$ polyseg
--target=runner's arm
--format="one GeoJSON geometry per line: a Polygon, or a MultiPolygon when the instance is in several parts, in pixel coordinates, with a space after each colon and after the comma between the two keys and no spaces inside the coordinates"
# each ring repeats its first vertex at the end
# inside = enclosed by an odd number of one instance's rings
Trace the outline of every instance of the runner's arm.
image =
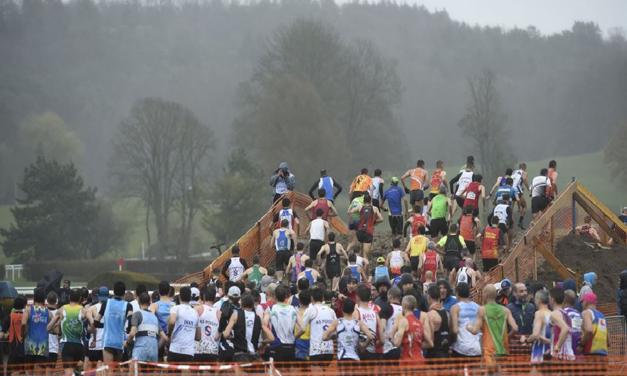
{"type": "Polygon", "coordinates": [[[362,281],[367,282],[365,281],[369,281],[368,280],[367,276],[364,270],[364,268],[359,267],[359,271],[361,276],[362,281]]]}
{"type": "Polygon", "coordinates": [[[309,219],[311,222],[313,216],[311,212],[312,208],[313,209],[317,202],[317,200],[312,197],[313,201],[304,209],[306,215],[309,219]]]}
{"type": "Polygon", "coordinates": [[[503,177],[498,177],[496,182],[491,189],[489,195],[488,193],[488,197],[491,197],[494,191],[494,190],[498,188],[501,182],[502,178],[503,177]]]}
{"type": "MultiPolygon", "coordinates": [[[[229,278],[229,277],[226,272],[228,269],[230,265],[231,261],[229,258],[224,264],[222,268],[221,274],[225,277],[224,278],[228,280],[229,278]]],[[[170,333],[169,331],[168,333],[170,333]]]]}
{"type": "Polygon", "coordinates": [[[312,186],[308,192],[309,195],[312,200],[315,200],[313,193],[318,187],[319,183],[317,180],[312,186]]]}
{"type": "Polygon", "coordinates": [[[394,325],[396,328],[396,332],[393,328],[390,334],[391,338],[390,339],[393,345],[397,347],[402,344],[402,340],[408,325],[407,319],[403,316],[404,317],[399,317],[396,321],[394,325]]]}
{"type": "Polygon", "coordinates": [[[559,350],[563,345],[570,333],[569,331],[570,329],[569,325],[563,320],[562,315],[560,311],[553,311],[551,314],[551,320],[556,327],[557,325],[560,329],[560,333],[557,344],[554,346],[559,350]]]}
{"type": "Polygon", "coordinates": [[[411,171],[413,170],[409,170],[404,174],[402,175],[400,179],[403,187],[406,192],[407,190],[407,185],[406,187],[405,179],[411,175],[411,171]]]}
{"type": "Polygon", "coordinates": [[[383,221],[383,217],[380,211],[376,207],[374,208],[377,216],[375,223],[375,224],[382,223],[383,221]]]}
{"type": "Polygon", "coordinates": [[[403,231],[403,237],[406,238],[407,236],[407,232],[408,228],[412,226],[411,221],[410,223],[408,219],[405,223],[403,231]]]}
{"type": "Polygon", "coordinates": [[[22,338],[26,338],[28,320],[30,316],[30,308],[28,305],[24,310],[24,312],[22,316],[21,325],[21,329],[20,327],[22,338]]]}
{"type": "Polygon", "coordinates": [[[423,190],[425,191],[429,188],[430,182],[429,175],[428,171],[424,170],[423,169],[424,173],[424,176],[423,174],[424,180],[423,190]]]}
{"type": "MultiPolygon", "coordinates": [[[[451,309],[450,314],[451,312],[451,333],[456,336],[458,334],[459,314],[459,305],[455,304],[451,309]]],[[[458,273],[459,275],[459,270],[458,273]]]]}
{"type": "Polygon", "coordinates": [[[373,337],[371,332],[369,328],[360,320],[358,321],[359,325],[362,332],[365,335],[367,339],[367,341],[362,345],[364,349],[373,341],[373,337]]]}
{"type": "MultiPolygon", "coordinates": [[[[227,326],[222,334],[224,339],[228,339],[232,338],[231,332],[237,322],[238,314],[236,310],[235,312],[233,312],[230,318],[227,326]]],[[[168,333],[171,333],[171,330],[168,325],[169,331],[168,329],[168,333]]]]}
{"type": "Polygon", "coordinates": [[[531,343],[537,340],[544,342],[549,339],[543,337],[542,328],[544,325],[544,314],[540,311],[536,311],[534,321],[533,330],[532,334],[528,336],[524,342],[531,343]]]}
{"type": "Polygon", "coordinates": [[[593,320],[591,312],[588,310],[584,310],[582,313],[582,337],[580,343],[584,348],[587,343],[593,334],[593,320]]]}
{"type": "Polygon", "coordinates": [[[473,324],[467,324],[467,330],[474,335],[475,335],[481,332],[481,330],[483,322],[483,318],[485,314],[485,309],[484,307],[480,307],[479,311],[473,324]]]}
{"type": "Polygon", "coordinates": [[[333,334],[335,333],[339,320],[337,319],[336,318],[323,334],[322,339],[324,340],[322,341],[327,341],[331,339],[333,334]]]}
{"type": "Polygon", "coordinates": [[[339,216],[339,214],[333,203],[329,202],[328,201],[329,205],[329,216],[339,216]]]}
{"type": "Polygon", "coordinates": [[[423,349],[430,349],[434,347],[433,341],[432,330],[430,320],[430,318],[428,314],[424,314],[424,316],[421,312],[421,316],[420,321],[422,322],[423,326],[423,349]]]}
{"type": "Polygon", "coordinates": [[[455,195],[454,185],[455,187],[455,185],[459,180],[462,174],[462,172],[461,172],[455,176],[450,182],[449,184],[450,186],[451,195],[455,195]]]}
{"type": "Polygon", "coordinates": [[[337,181],[333,180],[333,186],[338,189],[337,190],[334,195],[334,201],[337,198],[342,191],[343,190],[342,186],[337,183],[337,181]]]}

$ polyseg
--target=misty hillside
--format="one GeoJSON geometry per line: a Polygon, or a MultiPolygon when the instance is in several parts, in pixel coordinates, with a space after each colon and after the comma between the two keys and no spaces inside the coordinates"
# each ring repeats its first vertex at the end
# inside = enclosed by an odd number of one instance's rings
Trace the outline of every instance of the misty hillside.
{"type": "MultiPolygon", "coordinates": [[[[23,166],[35,157],[25,152],[19,139],[19,126],[31,115],[50,111],[64,120],[85,146],[82,161],[77,161],[90,184],[105,186],[111,140],[121,119],[127,116],[135,100],[148,96],[159,96],[189,107],[201,121],[212,128],[220,146],[214,160],[224,162],[233,143],[232,123],[241,113],[238,94],[242,83],[249,80],[270,36],[281,26],[301,17],[321,20],[334,26],[347,41],[359,38],[373,41],[385,57],[396,60],[403,96],[393,113],[401,132],[390,136],[408,144],[410,159],[396,162],[409,168],[419,156],[432,166],[436,159],[460,166],[473,144],[464,139],[458,125],[468,102],[466,79],[490,68],[497,74],[514,155],[523,161],[599,151],[609,139],[609,131],[627,117],[627,41],[618,34],[604,40],[598,26],[580,22],[561,34],[544,36],[535,29],[503,31],[497,28],[475,28],[450,19],[446,12],[430,13],[425,8],[386,3],[373,5],[353,3],[339,6],[330,1],[295,0],[279,2],[262,1],[249,5],[211,1],[170,5],[166,2],[108,2],[44,0],[6,1],[0,4],[0,201],[10,203],[23,166]]],[[[376,152],[397,155],[392,147],[376,152]]],[[[263,175],[269,174],[276,166],[268,166],[263,175]]]]}

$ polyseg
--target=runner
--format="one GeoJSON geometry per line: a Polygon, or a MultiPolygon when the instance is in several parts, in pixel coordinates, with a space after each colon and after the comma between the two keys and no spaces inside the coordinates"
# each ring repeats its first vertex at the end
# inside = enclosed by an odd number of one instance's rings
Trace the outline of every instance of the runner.
{"type": "Polygon", "coordinates": [[[524,195],[525,189],[530,192],[530,187],[528,182],[527,173],[527,167],[525,163],[519,163],[519,169],[513,172],[512,176],[513,180],[513,186],[516,191],[516,200],[518,204],[519,208],[519,216],[518,227],[525,231],[524,222],[524,218],[526,211],[526,201],[524,195]]]}
{"type": "Polygon", "coordinates": [[[582,315],[583,321],[582,325],[583,333],[582,339],[578,349],[579,353],[583,353],[587,356],[594,356],[600,361],[608,356],[609,340],[606,319],[604,315],[595,308],[598,302],[597,296],[593,292],[589,292],[580,298],[583,310],[582,315]]]}
{"type": "Polygon", "coordinates": [[[451,333],[457,338],[451,347],[452,353],[452,357],[457,358],[465,358],[478,359],[481,355],[481,351],[480,336],[469,332],[468,325],[474,324],[480,308],[478,304],[470,300],[470,295],[471,285],[464,282],[458,282],[456,289],[456,294],[458,302],[451,309],[451,333]]]}
{"type": "Polygon", "coordinates": [[[313,192],[317,189],[325,189],[325,195],[319,195],[319,197],[324,197],[328,200],[333,203],[335,199],[339,196],[343,189],[334,179],[329,176],[326,169],[322,169],[320,172],[321,177],[318,181],[314,182],[308,193],[312,200],[314,200],[313,192]],[[338,189],[337,190],[334,195],[334,188],[338,189]]]}
{"type": "Polygon", "coordinates": [[[504,194],[502,197],[502,203],[498,204],[494,209],[492,213],[488,218],[490,222],[492,218],[497,217],[498,219],[498,227],[501,231],[504,236],[505,246],[505,251],[508,250],[513,240],[513,221],[512,210],[509,201],[510,197],[509,194],[504,194]]]}
{"type": "MultiPolygon", "coordinates": [[[[88,360],[96,365],[98,361],[103,361],[103,354],[104,318],[99,321],[93,322],[95,331],[92,331],[92,335],[91,342],[87,351],[88,360]]],[[[107,301],[109,298],[109,289],[105,286],[101,286],[98,290],[97,288],[98,293],[96,297],[98,303],[93,304],[89,309],[88,318],[91,314],[91,322],[96,317],[102,307],[102,303],[107,301]]]]}
{"type": "Polygon", "coordinates": [[[450,198],[446,197],[446,186],[440,186],[439,191],[440,193],[429,201],[427,209],[427,215],[431,217],[430,228],[430,235],[434,241],[438,241],[441,236],[445,236],[448,232],[448,222],[452,217],[452,210],[453,206],[450,198]]]}
{"type": "Polygon", "coordinates": [[[531,202],[531,206],[533,217],[533,222],[537,218],[544,209],[548,206],[549,200],[549,195],[552,189],[550,180],[547,176],[549,171],[544,167],[540,172],[540,176],[535,177],[532,181],[532,185],[530,191],[531,202]]]}
{"type": "Polygon", "coordinates": [[[483,213],[487,212],[486,211],[486,203],[485,188],[482,184],[482,174],[473,174],[472,178],[472,182],[465,187],[460,193],[464,198],[464,202],[463,207],[465,208],[469,206],[472,208],[472,214],[475,218],[479,216],[479,197],[482,201],[483,213]]]}
{"type": "Polygon", "coordinates": [[[23,371],[25,362],[24,335],[21,328],[24,315],[24,310],[27,304],[25,296],[20,295],[14,299],[11,312],[3,320],[3,325],[2,332],[0,332],[0,339],[8,339],[9,353],[9,358],[7,364],[7,374],[23,371]]]}
{"type": "Polygon", "coordinates": [[[270,178],[270,186],[274,188],[273,197],[273,203],[275,203],[286,193],[295,189],[295,178],[293,174],[289,170],[288,164],[285,162],[281,162],[278,168],[270,178]]]}
{"type": "Polygon", "coordinates": [[[473,264],[473,260],[470,258],[464,258],[464,266],[459,269],[456,275],[455,281],[458,287],[462,283],[467,284],[471,288],[476,285],[477,278],[477,272],[472,268],[473,264]]]}
{"type": "Polygon", "coordinates": [[[255,362],[260,360],[258,353],[258,345],[273,342],[275,338],[266,325],[262,325],[261,320],[254,310],[254,300],[251,294],[245,294],[241,296],[241,308],[236,308],[230,317],[229,322],[223,333],[224,340],[232,341],[234,350],[233,357],[233,361],[238,362],[255,362]]]}
{"type": "Polygon", "coordinates": [[[499,357],[509,355],[509,341],[508,324],[511,331],[510,333],[514,333],[519,329],[509,310],[495,302],[496,290],[494,286],[490,284],[483,289],[484,306],[480,307],[477,317],[474,324],[468,324],[467,328],[470,333],[475,334],[482,333],[482,352],[483,362],[491,365],[495,365],[499,357]]]}
{"type": "Polygon", "coordinates": [[[503,198],[505,194],[508,194],[510,198],[510,202],[509,203],[510,207],[513,207],[513,201],[515,203],[518,192],[513,186],[513,180],[510,176],[506,180],[505,184],[501,185],[497,191],[492,204],[497,205],[503,203],[503,198]]]}
{"type": "Polygon", "coordinates": [[[356,177],[353,181],[350,186],[349,193],[351,201],[358,197],[360,197],[367,193],[372,196],[374,188],[373,183],[371,178],[368,174],[368,169],[362,167],[361,174],[356,177]]]}
{"type": "Polygon", "coordinates": [[[565,313],[569,316],[570,320],[570,330],[573,352],[577,356],[577,348],[578,348],[582,338],[582,327],[583,319],[581,313],[573,307],[576,303],[577,299],[576,293],[572,290],[565,290],[564,293],[564,302],[563,309],[565,313]]]}
{"type": "Polygon", "coordinates": [[[379,316],[379,342],[383,341],[383,351],[382,360],[390,361],[399,359],[401,356],[401,352],[400,345],[396,345],[392,342],[393,334],[393,328],[395,328],[395,323],[398,318],[403,316],[402,314],[403,310],[401,304],[402,291],[397,287],[392,287],[387,293],[389,304],[385,304],[381,309],[379,316]]]}
{"type": "MultiPolygon", "coordinates": [[[[407,246],[404,252],[409,255],[409,264],[411,267],[412,273],[416,279],[419,276],[418,271],[420,262],[420,258],[426,251],[427,246],[429,239],[425,235],[425,226],[419,226],[417,235],[412,237],[407,246]]],[[[394,273],[393,277],[400,274],[400,266],[397,273],[394,273]]],[[[400,238],[398,244],[400,248],[400,238]]],[[[390,256],[388,253],[388,259],[390,256]]]]}
{"type": "Polygon", "coordinates": [[[198,312],[193,309],[189,304],[191,297],[191,289],[188,287],[182,287],[179,292],[179,296],[181,304],[173,307],[170,312],[168,320],[168,330],[170,342],[168,357],[168,362],[188,364],[194,360],[195,346],[195,341],[201,340],[201,329],[198,325],[198,312]]]}
{"type": "Polygon", "coordinates": [[[357,242],[356,234],[359,226],[360,215],[360,211],[363,206],[364,202],[364,195],[357,197],[352,200],[347,212],[349,216],[349,220],[348,227],[350,234],[351,240],[347,248],[347,252],[350,253],[352,249],[356,246],[357,242]]]}
{"type": "MultiPolygon", "coordinates": [[[[359,242],[361,243],[363,252],[363,257],[368,259],[373,240],[374,232],[374,226],[383,221],[382,216],[378,208],[374,207],[371,202],[371,197],[368,195],[364,195],[364,204],[359,210],[360,217],[356,235],[359,242]]],[[[354,208],[352,212],[356,212],[358,208],[354,208]]]]}
{"type": "MultiPolygon", "coordinates": [[[[334,352],[333,341],[323,339],[323,335],[325,331],[333,322],[336,318],[335,312],[324,304],[324,292],[319,288],[313,288],[311,291],[313,304],[308,308],[303,315],[303,325],[310,325],[310,361],[314,364],[319,365],[324,367],[332,361],[334,352]]],[[[297,337],[304,333],[304,329],[300,328],[297,337]]]]}
{"type": "Polygon", "coordinates": [[[330,231],[330,227],[327,221],[323,219],[323,210],[320,208],[316,209],[316,214],[317,218],[311,221],[308,226],[305,232],[309,234],[310,238],[309,249],[309,255],[311,260],[317,260],[318,253],[327,240],[327,235],[330,231]]]}
{"type": "Polygon", "coordinates": [[[451,198],[455,200],[453,204],[452,217],[456,211],[458,206],[463,208],[465,199],[461,194],[472,181],[474,172],[474,163],[469,161],[467,162],[466,168],[451,180],[449,184],[452,194],[451,198]],[[457,187],[454,185],[457,184],[457,187]]]}
{"type": "Polygon", "coordinates": [[[448,279],[452,279],[457,274],[450,274],[458,269],[460,264],[462,250],[468,249],[462,236],[458,234],[458,225],[454,223],[450,225],[448,234],[438,241],[438,248],[444,250],[444,266],[447,272],[448,279]]]}
{"type": "Polygon", "coordinates": [[[441,296],[441,292],[439,287],[433,285],[428,288],[428,296],[429,310],[428,314],[429,318],[431,334],[431,338],[433,338],[433,347],[427,350],[426,355],[427,358],[449,358],[449,347],[451,342],[450,333],[450,314],[442,306],[440,302],[441,296]]]}
{"type": "Polygon", "coordinates": [[[298,280],[302,279],[306,279],[310,282],[310,286],[313,286],[318,280],[321,277],[319,272],[316,270],[312,269],[313,265],[313,259],[309,259],[305,261],[305,270],[301,272],[298,276],[298,280]]]}
{"type": "Polygon", "coordinates": [[[43,288],[38,288],[34,289],[33,306],[27,306],[24,311],[21,322],[21,330],[24,337],[24,347],[25,361],[29,368],[37,372],[41,370],[39,364],[44,364],[48,362],[49,352],[49,344],[47,328],[48,323],[52,320],[52,315],[46,307],[46,296],[43,288]]]}
{"type": "Polygon", "coordinates": [[[551,312],[548,308],[550,297],[548,290],[539,290],[535,296],[535,304],[537,308],[535,315],[532,334],[526,338],[522,335],[521,342],[526,343],[532,343],[531,356],[531,363],[540,363],[550,358],[550,352],[552,331],[550,325],[551,312]]]}
{"type": "MultiPolygon", "coordinates": [[[[342,309],[343,317],[339,319],[334,319],[330,326],[324,332],[322,336],[322,340],[332,342],[332,335],[336,334],[338,347],[337,354],[340,370],[344,367],[355,367],[360,359],[359,352],[372,345],[373,341],[373,336],[364,322],[355,318],[357,313],[354,302],[348,299],[343,302],[342,309]],[[360,336],[366,336],[366,343],[360,343],[360,336]]],[[[369,360],[365,356],[369,352],[362,352],[362,359],[369,360]]]]}
{"type": "Polygon", "coordinates": [[[476,252],[476,246],[475,239],[481,226],[481,222],[478,217],[473,217],[473,208],[470,206],[466,206],[462,212],[462,216],[459,221],[460,234],[464,240],[467,249],[470,254],[473,262],[475,260],[476,252]]]}
{"type": "MultiPolygon", "coordinates": [[[[273,244],[276,251],[275,262],[275,267],[278,280],[282,282],[286,266],[290,259],[291,253],[297,240],[297,236],[295,232],[289,228],[289,223],[287,219],[283,219],[281,223],[281,228],[273,231],[273,234],[271,240],[271,244],[273,244]]],[[[233,250],[237,249],[239,255],[239,247],[235,246],[233,250]]],[[[246,267],[242,268],[246,270],[246,267]]],[[[223,269],[223,275],[224,273],[224,267],[223,269]]]]}
{"type": "Polygon", "coordinates": [[[194,307],[198,315],[198,326],[201,332],[201,338],[196,344],[194,359],[195,363],[217,363],[219,360],[219,345],[217,336],[221,314],[220,310],[213,305],[216,298],[216,289],[211,287],[203,290],[202,303],[194,307]]]}
{"type": "MultiPolygon", "coordinates": [[[[310,340],[310,327],[311,326],[307,325],[303,335],[295,339],[295,359],[298,361],[304,361],[309,360],[310,340]]],[[[298,314],[301,319],[301,321],[304,314],[311,304],[311,290],[307,289],[299,293],[298,299],[299,305],[298,310],[298,314]]],[[[298,328],[295,328],[295,336],[298,332],[298,328]]]]}
{"type": "MultiPolygon", "coordinates": [[[[271,331],[275,339],[270,345],[269,349],[263,354],[266,359],[272,358],[278,362],[287,362],[295,360],[295,329],[297,324],[304,334],[306,328],[301,319],[295,307],[287,303],[289,295],[289,291],[286,286],[280,285],[275,288],[276,303],[270,309],[266,311],[263,320],[264,324],[269,323],[271,331]]],[[[312,260],[310,259],[306,262],[311,264],[312,260]]]]}
{"type": "Polygon", "coordinates": [[[267,269],[260,266],[260,259],[259,255],[255,255],[252,260],[253,266],[245,270],[237,279],[237,281],[243,280],[245,279],[249,282],[253,282],[257,287],[260,282],[262,277],[267,274],[267,269]]]}
{"type": "MultiPolygon", "coordinates": [[[[240,249],[238,245],[233,245],[231,252],[231,258],[225,262],[222,268],[222,274],[226,280],[237,281],[248,267],[246,260],[239,257],[240,249]]],[[[287,230],[284,225],[280,230],[275,230],[274,234],[283,234],[287,233],[288,235],[280,239],[286,243],[291,230],[287,230]]],[[[279,240],[277,239],[276,247],[277,251],[277,265],[278,267],[280,257],[278,253],[279,249],[279,240]]],[[[270,243],[274,243],[275,235],[274,235],[270,243]]],[[[281,246],[285,246],[282,242],[281,246]]],[[[289,243],[285,245],[289,247],[289,243]]]]}
{"type": "Polygon", "coordinates": [[[507,183],[507,179],[512,177],[513,171],[513,169],[509,168],[507,168],[504,175],[497,178],[496,182],[495,183],[491,189],[488,195],[489,199],[497,189],[506,185],[507,183]]]}
{"type": "MultiPolygon", "coordinates": [[[[446,188],[448,184],[446,180],[446,172],[442,169],[444,169],[444,163],[439,160],[436,163],[436,169],[431,177],[431,190],[429,196],[429,200],[432,200],[436,195],[440,194],[440,187],[443,186],[446,188]]],[[[446,191],[443,193],[446,194],[446,191]]]]}
{"type": "Polygon", "coordinates": [[[370,288],[364,285],[360,285],[357,289],[357,304],[358,306],[353,315],[352,318],[359,321],[363,325],[362,329],[361,342],[364,342],[364,337],[367,337],[366,343],[363,347],[361,354],[361,360],[373,361],[381,359],[382,350],[382,346],[377,345],[378,337],[379,314],[380,310],[378,306],[372,303],[371,298],[372,298],[370,288]]]}
{"type": "MultiPolygon", "coordinates": [[[[150,311],[157,316],[158,321],[161,328],[167,337],[168,334],[168,320],[172,307],[176,306],[169,296],[170,288],[170,284],[166,281],[161,281],[158,286],[159,297],[159,301],[153,303],[150,307],[150,311]]],[[[159,360],[162,360],[164,356],[164,351],[160,349],[159,356],[159,360]]]]}
{"type": "Polygon", "coordinates": [[[357,279],[357,283],[360,283],[362,281],[367,281],[367,277],[365,272],[363,268],[356,263],[357,261],[357,256],[353,253],[352,253],[348,255],[348,265],[344,270],[344,272],[349,269],[352,276],[357,279]]]}
{"type": "Polygon", "coordinates": [[[317,261],[318,265],[322,265],[322,259],[325,259],[324,268],[327,276],[332,282],[332,290],[336,289],[341,276],[341,259],[348,260],[348,256],[341,243],[336,243],[336,234],[333,232],[329,232],[328,237],[328,242],[323,246],[318,254],[318,259],[317,261]]]}
{"type": "MultiPolygon", "coordinates": [[[[133,310],[132,305],[124,300],[124,296],[126,291],[126,286],[124,282],[119,281],[114,284],[114,298],[102,302],[100,309],[94,320],[96,322],[100,322],[103,318],[105,324],[103,330],[103,361],[106,363],[117,362],[121,361],[124,350],[125,332],[125,324],[128,318],[132,316],[133,310]]],[[[94,323],[92,323],[92,332],[94,332],[94,323]]]]}
{"type": "Polygon", "coordinates": [[[554,159],[549,162],[548,171],[548,175],[547,175],[551,182],[550,187],[549,198],[551,201],[557,198],[559,194],[558,189],[557,182],[558,174],[556,170],[557,168],[557,163],[554,159]]]}
{"type": "Polygon", "coordinates": [[[393,237],[401,237],[402,235],[404,219],[401,201],[404,203],[405,208],[405,212],[408,216],[409,210],[407,200],[405,196],[405,192],[398,185],[399,181],[397,177],[391,177],[391,186],[384,192],[381,205],[384,211],[388,211],[384,207],[386,200],[388,203],[389,210],[389,222],[393,237]]]}
{"type": "Polygon", "coordinates": [[[82,297],[81,290],[77,289],[71,289],[69,296],[69,303],[58,309],[56,314],[48,325],[47,329],[49,333],[55,333],[56,328],[60,326],[61,336],[61,358],[65,369],[74,369],[78,362],[84,361],[85,355],[85,351],[81,340],[81,336],[83,328],[82,322],[87,316],[88,307],[82,307],[79,303],[82,297]]]}
{"type": "Polygon", "coordinates": [[[383,277],[387,277],[389,281],[390,270],[389,267],[385,265],[386,263],[386,258],[382,257],[378,257],[376,261],[377,261],[377,265],[375,269],[373,277],[372,282],[376,283],[379,279],[383,277]]]}
{"type": "Polygon", "coordinates": [[[418,213],[422,213],[422,209],[424,197],[424,190],[429,187],[429,176],[428,171],[424,169],[424,160],[417,160],[417,168],[408,170],[405,174],[401,176],[401,182],[406,193],[410,195],[410,203],[412,207],[416,206],[420,206],[421,210],[415,211],[418,213]],[[405,181],[409,176],[410,180],[410,189],[407,188],[405,181]]]}
{"type": "Polygon", "coordinates": [[[570,361],[576,360],[572,345],[571,322],[569,315],[564,311],[562,306],[564,301],[564,291],[560,288],[554,288],[550,290],[550,305],[553,310],[550,317],[551,327],[552,325],[551,342],[551,357],[555,359],[570,361]]]}
{"type": "MultiPolygon", "coordinates": [[[[425,336],[425,330],[421,321],[414,316],[414,312],[417,308],[417,302],[414,296],[405,296],[402,301],[402,311],[395,323],[391,333],[393,345],[401,347],[400,361],[404,364],[424,364],[424,359],[422,349],[425,336]]],[[[432,345],[430,342],[428,346],[432,345]]]]}
{"type": "Polygon", "coordinates": [[[420,226],[427,228],[427,221],[426,219],[420,210],[420,206],[416,205],[413,210],[413,214],[406,222],[404,226],[404,237],[408,239],[408,241],[412,239],[410,238],[419,234],[418,230],[420,226]],[[408,228],[411,228],[411,232],[408,236],[407,232],[408,228]]]}
{"type": "MultiPolygon", "coordinates": [[[[58,359],[59,347],[59,338],[55,331],[55,333],[49,333],[48,337],[49,349],[49,357],[47,363],[56,365],[58,359]]],[[[50,312],[52,318],[56,315],[58,298],[55,292],[50,292],[47,296],[47,308],[50,312]]]]}
{"type": "Polygon", "coordinates": [[[329,216],[337,216],[339,215],[332,201],[326,198],[326,189],[322,188],[318,190],[318,198],[311,202],[305,209],[306,214],[310,220],[314,220],[318,218],[318,209],[321,209],[323,213],[321,216],[323,220],[327,221],[329,216]]]}
{"type": "Polygon", "coordinates": [[[274,214],[273,219],[273,223],[276,224],[276,228],[281,228],[282,226],[283,220],[287,220],[288,222],[287,228],[294,231],[297,235],[299,232],[299,226],[300,222],[297,214],[291,207],[291,200],[288,198],[283,198],[282,201],[282,208],[278,212],[274,214]]]}
{"type": "Polygon", "coordinates": [[[372,204],[380,210],[381,210],[381,202],[382,196],[384,192],[384,187],[385,181],[381,177],[382,171],[379,169],[375,169],[374,174],[374,178],[372,178],[373,187],[372,196],[372,204]]]}
{"type": "Polygon", "coordinates": [[[437,279],[437,275],[438,271],[442,274],[444,273],[444,270],[441,258],[436,251],[436,245],[433,241],[429,241],[426,252],[420,256],[420,259],[418,269],[421,276],[421,282],[424,283],[426,282],[426,273],[430,271],[432,274],[434,280],[437,279]]]}
{"type": "Polygon", "coordinates": [[[389,268],[390,272],[390,276],[393,278],[401,274],[401,268],[406,265],[410,265],[409,259],[406,252],[404,252],[400,249],[401,245],[400,239],[394,239],[392,243],[393,249],[387,256],[385,260],[385,266],[389,268]]]}
{"type": "MultiPolygon", "coordinates": [[[[132,348],[132,360],[148,362],[157,362],[158,358],[159,348],[163,346],[167,338],[159,323],[156,315],[149,310],[150,304],[150,296],[145,292],[139,295],[140,310],[133,313],[130,323],[131,329],[126,342],[126,348],[132,348]]],[[[216,361],[217,359],[217,347],[216,349],[216,361]]]]}
{"type": "Polygon", "coordinates": [[[305,270],[305,263],[310,257],[304,253],[305,246],[303,242],[299,242],[296,247],[296,253],[290,257],[287,266],[286,270],[293,272],[290,279],[292,283],[297,283],[297,278],[300,273],[305,270]]]}

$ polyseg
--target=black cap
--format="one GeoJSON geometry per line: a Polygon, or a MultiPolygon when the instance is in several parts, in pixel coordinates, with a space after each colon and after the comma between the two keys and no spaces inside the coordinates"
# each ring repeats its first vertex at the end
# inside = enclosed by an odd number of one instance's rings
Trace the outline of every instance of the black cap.
{"type": "Polygon", "coordinates": [[[399,285],[402,286],[406,284],[413,284],[414,282],[413,276],[412,275],[408,273],[404,273],[401,277],[399,285]]]}
{"type": "Polygon", "coordinates": [[[348,283],[359,283],[359,281],[357,277],[353,276],[352,276],[348,279],[348,283]]]}

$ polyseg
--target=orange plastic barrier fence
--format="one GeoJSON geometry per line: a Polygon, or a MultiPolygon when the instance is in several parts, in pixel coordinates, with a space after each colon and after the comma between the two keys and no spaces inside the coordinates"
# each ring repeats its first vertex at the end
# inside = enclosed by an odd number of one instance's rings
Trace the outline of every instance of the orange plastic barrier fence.
{"type": "MultiPolygon", "coordinates": [[[[625,357],[585,357],[572,361],[547,360],[541,363],[531,364],[528,356],[505,356],[503,357],[493,357],[430,359],[422,360],[412,363],[400,361],[355,361],[347,360],[339,361],[334,357],[333,361],[321,362],[306,361],[285,363],[256,361],[251,363],[229,364],[176,364],[129,362],[121,364],[99,365],[79,374],[94,375],[98,374],[119,375],[158,373],[166,371],[182,375],[191,375],[203,372],[213,372],[218,371],[222,374],[236,374],[240,372],[273,375],[327,375],[331,374],[352,375],[363,375],[375,373],[383,375],[406,375],[414,373],[436,375],[484,375],[486,371],[491,373],[513,375],[527,375],[531,372],[539,372],[552,375],[565,374],[598,375],[625,375],[627,368],[625,357]]],[[[18,372],[22,368],[7,367],[7,372],[18,372]]],[[[36,370],[31,374],[44,375],[44,371],[36,370]]]]}
{"type": "MultiPolygon", "coordinates": [[[[240,249],[240,257],[246,259],[249,264],[252,265],[252,258],[256,255],[260,255],[261,259],[261,265],[273,265],[275,258],[275,252],[273,247],[270,243],[273,231],[276,227],[273,221],[273,217],[281,208],[281,200],[278,200],[261,219],[236,242],[240,249]]],[[[304,232],[310,222],[304,210],[312,201],[309,196],[300,192],[288,192],[283,196],[289,198],[292,202],[292,207],[299,217],[300,225],[298,231],[299,240],[303,237],[309,237],[304,232]]],[[[216,267],[221,267],[231,256],[232,246],[221,255],[202,271],[192,274],[181,279],[175,282],[182,284],[188,284],[194,282],[202,283],[208,281],[211,277],[212,270],[216,267]]],[[[330,217],[330,224],[336,233],[343,234],[348,234],[348,229],[345,223],[338,217],[330,217]]]]}

